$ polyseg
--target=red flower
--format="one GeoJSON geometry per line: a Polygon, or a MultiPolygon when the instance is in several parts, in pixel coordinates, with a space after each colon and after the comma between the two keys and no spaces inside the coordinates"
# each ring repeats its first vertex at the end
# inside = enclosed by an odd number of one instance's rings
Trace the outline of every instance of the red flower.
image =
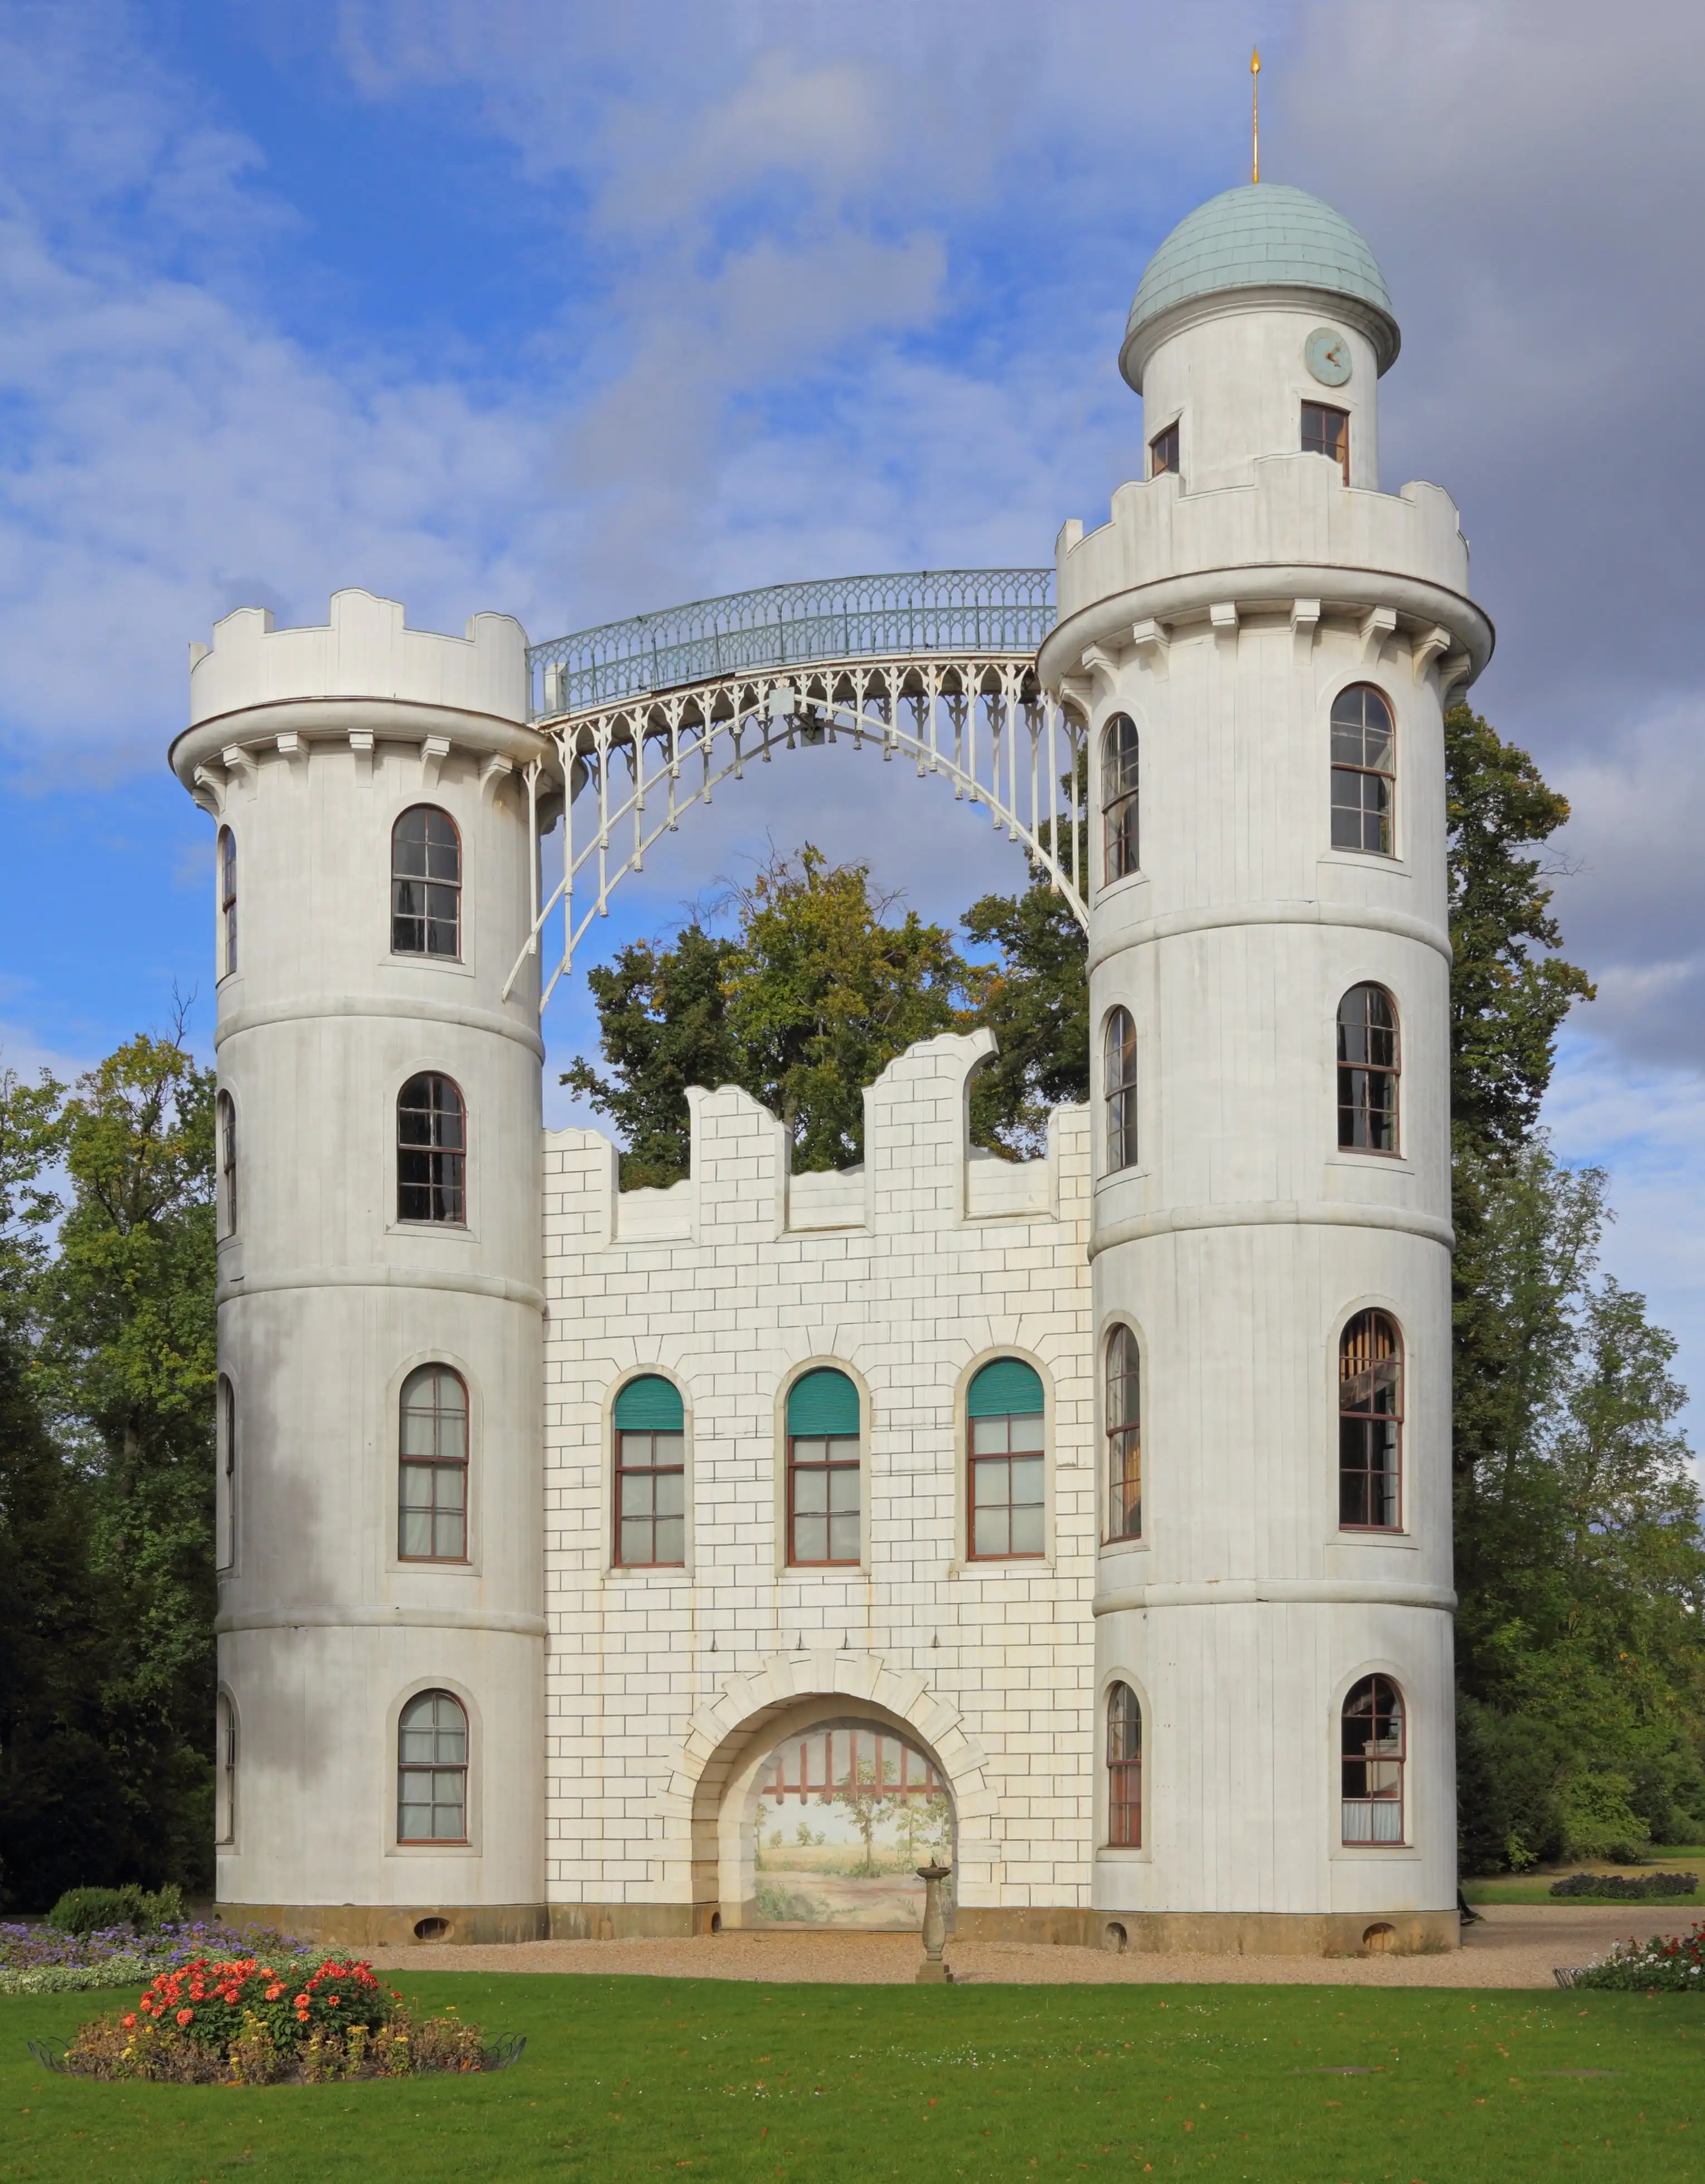
{"type": "Polygon", "coordinates": [[[281,1996],[282,1987],[280,1984],[275,1982],[265,1990],[264,1999],[269,2002],[275,2002],[281,1996]]]}
{"type": "Polygon", "coordinates": [[[125,2015],[122,2020],[125,2030],[134,2030],[136,2023],[136,2013],[130,2013],[125,2015]]]}
{"type": "Polygon", "coordinates": [[[192,2008],[184,2008],[176,2012],[176,2020],[180,2025],[186,2025],[193,2020],[194,2012],[192,2008]]]}

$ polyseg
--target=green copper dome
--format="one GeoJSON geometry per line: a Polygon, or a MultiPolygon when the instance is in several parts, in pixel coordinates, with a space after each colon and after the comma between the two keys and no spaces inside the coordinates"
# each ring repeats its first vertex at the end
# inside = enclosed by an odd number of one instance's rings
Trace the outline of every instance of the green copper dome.
{"type": "Polygon", "coordinates": [[[1401,338],[1383,276],[1368,243],[1341,214],[1312,194],[1286,184],[1258,183],[1230,190],[1197,208],[1177,226],[1158,249],[1142,276],[1130,312],[1119,363],[1125,378],[1140,391],[1141,365],[1153,342],[1141,337],[1161,318],[1186,302],[1241,288],[1296,287],[1349,305],[1347,315],[1373,339],[1381,373],[1395,360],[1401,338]]]}

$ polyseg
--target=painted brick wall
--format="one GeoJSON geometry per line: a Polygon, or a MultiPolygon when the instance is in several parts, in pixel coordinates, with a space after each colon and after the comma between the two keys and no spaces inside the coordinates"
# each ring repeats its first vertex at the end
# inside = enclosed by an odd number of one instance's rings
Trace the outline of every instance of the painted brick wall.
{"type": "Polygon", "coordinates": [[[958,1809],[958,1900],[965,1905],[1086,1907],[1091,1875],[1092,1591],[1097,1509],[1088,1260],[1089,1120],[1080,1107],[1055,1112],[1046,1158],[1022,1173],[968,1156],[964,1123],[968,1075],[993,1044],[983,1034],[925,1041],[896,1061],[868,1094],[862,1215],[856,1178],[791,1178],[776,1120],[734,1089],[692,1095],[692,1178],[670,1193],[618,1194],[614,1147],[594,1131],[550,1133],[545,1139],[546,1393],[547,1890],[553,1903],[675,1904],[692,1895],[692,1808],[714,1740],[770,1693],[900,1694],[947,1766],[958,1809]],[[1042,1563],[967,1563],[964,1554],[963,1388],[973,1367],[1002,1350],[1030,1357],[1049,1389],[1049,1554],[1042,1563]],[[802,1364],[841,1362],[864,1390],[867,1557],[861,1569],[787,1572],[780,1564],[781,1392],[802,1364]],[[673,1376],[687,1403],[689,1523],[684,1571],[611,1569],[608,1409],[619,1381],[638,1368],[673,1376]]]}

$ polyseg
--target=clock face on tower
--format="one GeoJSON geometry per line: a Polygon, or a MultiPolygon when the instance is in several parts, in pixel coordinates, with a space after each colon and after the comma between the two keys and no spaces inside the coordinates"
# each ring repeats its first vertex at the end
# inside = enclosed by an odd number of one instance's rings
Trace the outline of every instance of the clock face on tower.
{"type": "Polygon", "coordinates": [[[1317,382],[1333,388],[1347,383],[1352,373],[1352,358],[1347,337],[1330,327],[1324,326],[1315,328],[1306,339],[1304,359],[1308,369],[1317,382]]]}

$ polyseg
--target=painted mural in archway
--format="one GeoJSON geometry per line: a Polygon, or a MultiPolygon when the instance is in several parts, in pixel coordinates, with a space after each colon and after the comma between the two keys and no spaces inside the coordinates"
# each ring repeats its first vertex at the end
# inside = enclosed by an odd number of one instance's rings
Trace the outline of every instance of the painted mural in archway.
{"type": "Polygon", "coordinates": [[[783,1738],[765,1758],[755,1786],[753,1826],[757,1913],[759,1924],[918,1930],[922,1916],[925,1887],[915,1869],[933,1859],[952,1863],[952,1798],[938,1769],[919,1747],[885,1724],[848,1718],[820,1723],[783,1738]]]}

